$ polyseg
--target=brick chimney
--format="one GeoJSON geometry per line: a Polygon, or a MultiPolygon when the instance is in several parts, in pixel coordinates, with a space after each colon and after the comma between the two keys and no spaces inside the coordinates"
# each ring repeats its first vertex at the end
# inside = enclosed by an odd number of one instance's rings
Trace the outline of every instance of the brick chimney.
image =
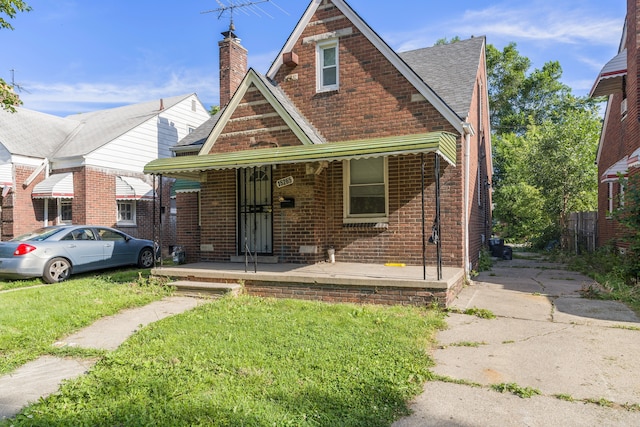
{"type": "Polygon", "coordinates": [[[232,22],[228,31],[221,33],[224,38],[219,44],[220,78],[220,108],[224,107],[228,103],[245,76],[247,69],[247,64],[248,52],[240,43],[240,39],[235,36],[233,23],[232,22]]]}

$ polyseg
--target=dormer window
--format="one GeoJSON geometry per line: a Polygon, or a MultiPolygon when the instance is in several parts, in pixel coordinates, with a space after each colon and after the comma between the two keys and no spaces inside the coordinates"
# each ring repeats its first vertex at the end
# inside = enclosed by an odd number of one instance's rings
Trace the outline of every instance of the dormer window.
{"type": "Polygon", "coordinates": [[[339,86],[339,75],[338,40],[334,39],[317,44],[317,91],[319,92],[337,90],[339,86]]]}

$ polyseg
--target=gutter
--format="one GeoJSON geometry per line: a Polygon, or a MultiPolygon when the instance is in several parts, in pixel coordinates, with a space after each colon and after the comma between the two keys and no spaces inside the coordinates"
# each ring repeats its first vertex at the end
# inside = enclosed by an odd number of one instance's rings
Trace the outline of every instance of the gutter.
{"type": "Polygon", "coordinates": [[[469,227],[470,206],[469,202],[470,188],[469,182],[470,176],[470,144],[471,136],[475,134],[472,124],[468,122],[462,122],[464,141],[465,139],[464,148],[464,211],[463,216],[464,226],[464,266],[466,278],[469,279],[471,267],[469,253],[470,248],[469,227]]]}

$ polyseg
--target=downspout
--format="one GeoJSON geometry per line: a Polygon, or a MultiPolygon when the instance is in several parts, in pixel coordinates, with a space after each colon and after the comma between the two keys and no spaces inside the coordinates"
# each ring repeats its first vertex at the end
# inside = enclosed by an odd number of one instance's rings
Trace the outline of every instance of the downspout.
{"type": "Polygon", "coordinates": [[[469,183],[470,175],[470,146],[471,136],[475,134],[472,124],[468,122],[464,122],[462,125],[465,142],[464,147],[464,218],[464,266],[466,279],[469,279],[471,270],[469,253],[470,247],[469,224],[470,206],[469,202],[470,192],[470,187],[469,183]]]}

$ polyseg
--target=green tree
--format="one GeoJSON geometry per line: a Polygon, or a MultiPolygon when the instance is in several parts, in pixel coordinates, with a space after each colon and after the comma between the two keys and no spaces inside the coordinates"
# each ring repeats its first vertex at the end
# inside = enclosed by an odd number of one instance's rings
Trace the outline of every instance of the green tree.
{"type": "MultiPolygon", "coordinates": [[[[22,0],[0,0],[0,29],[6,29],[13,30],[13,26],[10,24],[9,19],[14,19],[18,12],[27,12],[31,10],[31,7],[22,0]]],[[[15,106],[22,103],[17,95],[13,92],[13,88],[2,79],[0,77],[0,105],[3,110],[15,111],[15,106]]]]}
{"type": "Polygon", "coordinates": [[[529,239],[541,236],[559,238],[566,244],[566,227],[569,214],[574,211],[595,209],[597,197],[597,172],[594,163],[601,123],[597,113],[596,100],[573,96],[569,87],[560,82],[563,70],[557,61],[546,62],[541,69],[530,71],[531,61],[519,53],[515,43],[510,43],[501,52],[490,44],[487,48],[488,88],[490,101],[494,168],[494,217],[501,226],[505,236],[517,239],[529,239]]]}
{"type": "Polygon", "coordinates": [[[562,69],[559,62],[553,61],[545,63],[541,69],[536,69],[530,72],[531,61],[519,53],[515,43],[510,43],[501,52],[492,45],[487,45],[487,61],[488,87],[491,110],[491,119],[492,131],[496,134],[514,133],[519,135],[525,132],[529,123],[541,123],[545,120],[552,118],[562,108],[566,98],[571,92],[569,87],[560,82],[562,74],[562,69]]]}
{"type": "Polygon", "coordinates": [[[532,182],[540,191],[544,199],[544,209],[554,221],[561,234],[561,247],[566,249],[568,241],[568,223],[570,212],[597,210],[597,167],[594,162],[598,145],[601,123],[596,107],[587,108],[580,103],[581,107],[576,108],[566,107],[556,115],[553,120],[548,119],[538,126],[532,126],[527,133],[527,137],[532,139],[533,145],[531,175],[532,182]]]}

